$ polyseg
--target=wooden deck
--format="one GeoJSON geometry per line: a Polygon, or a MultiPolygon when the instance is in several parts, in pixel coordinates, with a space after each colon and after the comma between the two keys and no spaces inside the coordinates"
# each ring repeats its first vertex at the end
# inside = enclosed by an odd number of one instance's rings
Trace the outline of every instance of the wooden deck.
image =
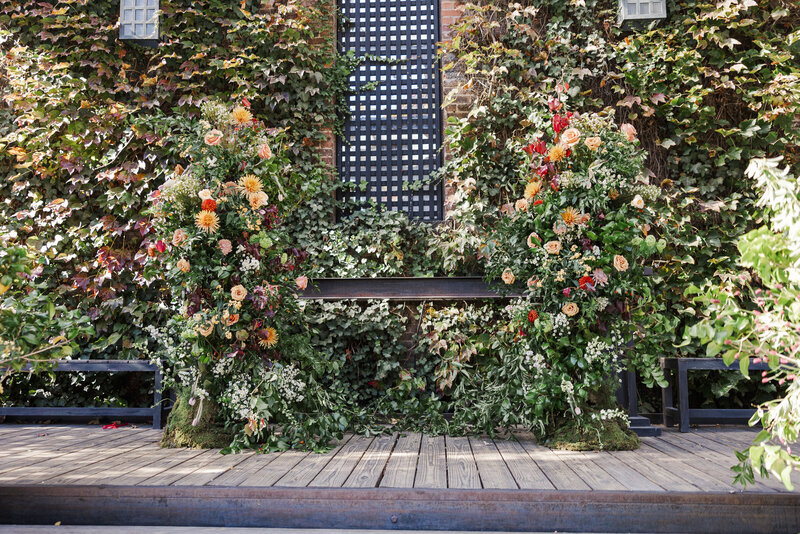
{"type": "Polygon", "coordinates": [[[645,531],[735,531],[739,521],[749,520],[748,531],[795,532],[800,528],[800,495],[788,493],[776,479],[759,480],[745,491],[732,485],[734,451],[747,447],[755,431],[741,427],[695,429],[685,435],[669,429],[660,437],[644,438],[638,451],[584,453],[552,450],[537,444],[529,435],[519,434],[508,440],[468,437],[432,436],[410,433],[374,437],[348,436],[326,455],[302,452],[219,454],[219,450],[159,449],[160,432],[143,426],[104,430],[96,426],[44,426],[0,425],[0,523],[47,523],[56,518],[66,519],[63,523],[286,527],[463,529],[468,530],[539,530],[634,531],[626,525],[640,517],[645,531]],[[123,523],[131,512],[141,519],[139,523],[123,523]]]}
{"type": "MultiPolygon", "coordinates": [[[[740,428],[694,430],[685,434],[668,430],[659,438],[642,438],[642,447],[636,451],[606,452],[581,452],[555,451],[539,445],[530,437],[521,434],[510,440],[408,434],[374,437],[348,436],[326,455],[294,451],[265,454],[249,452],[222,456],[218,450],[159,449],[160,431],[128,427],[106,430],[96,426],[0,426],[0,485],[100,485],[286,487],[515,489],[680,492],[742,491],[732,485],[731,465],[735,463],[734,450],[745,448],[755,433],[751,430],[740,428]]],[[[787,491],[778,480],[759,480],[748,492],[773,493],[787,491]]]]}

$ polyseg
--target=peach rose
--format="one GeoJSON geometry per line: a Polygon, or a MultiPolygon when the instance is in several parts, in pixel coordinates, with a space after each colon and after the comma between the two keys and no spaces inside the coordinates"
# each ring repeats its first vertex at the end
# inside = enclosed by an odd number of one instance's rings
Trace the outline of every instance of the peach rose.
{"type": "Polygon", "coordinates": [[[204,137],[204,141],[207,145],[211,146],[215,146],[219,144],[223,137],[223,133],[217,129],[213,129],[206,133],[204,137]]]}
{"type": "Polygon", "coordinates": [[[633,142],[636,138],[637,134],[637,131],[633,125],[629,123],[623,123],[620,127],[620,131],[624,134],[629,142],[633,142]]]}
{"type": "Polygon", "coordinates": [[[506,268],[503,272],[501,276],[501,278],[505,284],[510,285],[514,283],[515,279],[513,272],[510,268],[506,268]]]}
{"type": "Polygon", "coordinates": [[[185,231],[181,229],[177,229],[173,234],[172,238],[172,242],[173,246],[180,246],[188,237],[185,231]]]}
{"type": "Polygon", "coordinates": [[[562,135],[561,140],[569,146],[573,146],[579,142],[581,136],[580,132],[577,128],[571,127],[566,130],[562,135]]]}
{"type": "Polygon", "coordinates": [[[566,315],[570,317],[575,316],[579,312],[579,308],[577,304],[573,302],[567,302],[562,308],[562,312],[566,315]]]}
{"type": "Polygon", "coordinates": [[[629,265],[627,260],[624,256],[620,255],[615,255],[613,260],[613,264],[617,271],[622,272],[627,271],[629,265]]]}
{"type": "Polygon", "coordinates": [[[237,323],[239,319],[239,314],[230,314],[227,320],[227,326],[231,326],[237,323]]]}
{"type": "Polygon", "coordinates": [[[562,248],[562,245],[560,241],[550,241],[545,243],[544,247],[547,252],[554,255],[559,254],[562,248]]]}
{"type": "Polygon", "coordinates": [[[188,260],[184,259],[180,259],[176,264],[176,267],[182,272],[186,273],[190,271],[190,264],[188,260]]]}
{"type": "Polygon", "coordinates": [[[295,281],[298,289],[301,290],[305,290],[307,287],[308,282],[308,278],[306,276],[302,275],[298,277],[297,277],[295,281]]]}
{"type": "Polygon", "coordinates": [[[528,202],[526,199],[522,198],[523,199],[518,199],[515,204],[515,209],[518,211],[523,212],[527,211],[528,207],[528,202]]]}
{"type": "Polygon", "coordinates": [[[528,236],[527,241],[529,248],[533,248],[538,245],[541,241],[541,239],[538,235],[537,233],[533,232],[528,236]]]}
{"type": "Polygon", "coordinates": [[[218,245],[223,255],[225,255],[229,254],[232,250],[232,246],[231,242],[227,239],[223,239],[219,240],[218,245]]]}
{"type": "Polygon", "coordinates": [[[214,327],[213,323],[207,323],[203,326],[198,325],[197,329],[199,333],[205,337],[207,337],[213,333],[214,327]]]}
{"type": "Polygon", "coordinates": [[[233,300],[238,301],[242,301],[247,296],[248,292],[242,285],[235,285],[231,290],[231,296],[233,300]]]}
{"type": "Polygon", "coordinates": [[[212,199],[213,196],[211,191],[208,189],[202,189],[198,194],[199,198],[202,200],[212,199]]]}
{"type": "Polygon", "coordinates": [[[264,143],[259,146],[258,151],[258,156],[262,159],[266,160],[272,158],[273,154],[270,147],[267,143],[264,143]]]}
{"type": "Polygon", "coordinates": [[[252,209],[258,209],[264,205],[268,203],[268,196],[263,190],[249,197],[249,203],[252,209]]]}
{"type": "Polygon", "coordinates": [[[644,209],[645,205],[645,204],[641,196],[637,194],[633,199],[631,202],[631,206],[632,206],[638,209],[644,209]]]}
{"type": "Polygon", "coordinates": [[[587,146],[590,150],[595,151],[602,145],[602,141],[600,137],[588,137],[584,142],[585,146],[587,146]]]}

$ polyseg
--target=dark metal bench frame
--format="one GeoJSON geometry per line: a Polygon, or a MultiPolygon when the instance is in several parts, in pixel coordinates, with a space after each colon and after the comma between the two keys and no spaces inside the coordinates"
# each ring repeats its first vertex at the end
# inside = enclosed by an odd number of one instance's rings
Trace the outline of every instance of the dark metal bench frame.
{"type": "MultiPolygon", "coordinates": [[[[688,398],[688,370],[727,370],[739,372],[739,362],[735,361],[730,366],[725,364],[721,358],[661,358],[661,367],[666,371],[668,386],[662,389],[662,414],[664,427],[669,427],[677,422],[681,433],[689,432],[690,422],[716,424],[721,423],[738,424],[747,423],[755,412],[755,408],[733,409],[706,409],[690,408],[688,398]],[[677,384],[678,407],[674,407],[674,395],[673,390],[677,384]]],[[[749,361],[748,370],[768,370],[770,366],[766,363],[756,363],[749,361]]]]}
{"type": "Polygon", "coordinates": [[[157,366],[148,362],[131,360],[59,360],[51,370],[57,372],[141,372],[154,373],[153,408],[102,407],[0,407],[0,416],[25,416],[38,417],[42,416],[61,417],[111,417],[123,419],[133,417],[152,417],[154,429],[162,429],[162,375],[157,366]]]}

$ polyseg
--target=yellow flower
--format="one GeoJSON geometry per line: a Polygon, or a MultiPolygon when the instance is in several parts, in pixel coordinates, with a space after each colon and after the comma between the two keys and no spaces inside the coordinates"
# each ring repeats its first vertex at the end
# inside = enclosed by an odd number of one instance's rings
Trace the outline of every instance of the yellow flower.
{"type": "Polygon", "coordinates": [[[549,160],[552,162],[556,162],[560,161],[566,157],[566,147],[560,144],[557,144],[551,148],[548,154],[549,160]]]}
{"type": "Polygon", "coordinates": [[[526,185],[524,194],[524,198],[529,200],[534,198],[538,194],[541,189],[541,181],[537,181],[530,182],[526,185]]]}
{"type": "Polygon", "coordinates": [[[624,256],[620,255],[615,255],[613,261],[614,266],[617,271],[622,272],[627,271],[629,265],[627,260],[624,256]]]}
{"type": "Polygon", "coordinates": [[[513,272],[510,268],[506,268],[503,272],[501,276],[501,278],[505,284],[509,285],[513,284],[515,280],[515,276],[513,272]]]}
{"type": "Polygon", "coordinates": [[[579,312],[579,308],[577,304],[573,302],[567,302],[562,308],[562,312],[566,315],[570,317],[575,316],[579,312]]]}
{"type": "Polygon", "coordinates": [[[239,179],[239,186],[248,200],[256,196],[263,191],[263,187],[261,180],[253,174],[248,174],[239,179]]]}
{"type": "Polygon", "coordinates": [[[10,285],[8,285],[8,286],[1,283],[0,284],[0,295],[1,295],[8,291],[9,288],[10,290],[10,285]]]}
{"type": "Polygon", "coordinates": [[[259,331],[258,330],[259,345],[264,348],[272,348],[277,344],[278,340],[278,334],[276,330],[272,327],[268,327],[259,331]]]}
{"type": "Polygon", "coordinates": [[[581,217],[578,211],[572,207],[568,207],[561,215],[563,221],[568,225],[573,225],[579,222],[581,217]]]}
{"type": "Polygon", "coordinates": [[[238,106],[233,109],[230,120],[232,124],[236,124],[241,125],[250,123],[253,119],[253,117],[249,110],[242,106],[238,106]]]}
{"type": "Polygon", "coordinates": [[[234,301],[242,301],[247,296],[248,292],[242,285],[235,285],[231,290],[231,296],[234,301]]]}
{"type": "Polygon", "coordinates": [[[214,233],[219,229],[219,218],[215,212],[206,210],[202,210],[196,215],[195,224],[199,230],[209,233],[209,234],[214,233]]]}

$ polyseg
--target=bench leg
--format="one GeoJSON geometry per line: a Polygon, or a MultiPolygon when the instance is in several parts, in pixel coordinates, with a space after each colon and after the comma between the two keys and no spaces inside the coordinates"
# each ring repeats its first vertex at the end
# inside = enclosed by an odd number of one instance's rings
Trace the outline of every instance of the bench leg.
{"type": "Polygon", "coordinates": [[[160,369],[156,369],[154,383],[154,395],[153,418],[153,428],[161,430],[162,426],[162,378],[160,369]]]}
{"type": "Polygon", "coordinates": [[[678,384],[677,386],[678,390],[679,404],[678,409],[680,422],[679,427],[680,432],[684,433],[689,432],[690,423],[689,418],[688,385],[688,371],[679,360],[678,365],[677,375],[678,384]]]}
{"type": "Polygon", "coordinates": [[[672,419],[670,411],[670,408],[674,408],[673,384],[674,382],[673,373],[667,369],[666,371],[667,386],[661,390],[662,402],[662,422],[665,427],[670,427],[672,423],[672,419]]]}

